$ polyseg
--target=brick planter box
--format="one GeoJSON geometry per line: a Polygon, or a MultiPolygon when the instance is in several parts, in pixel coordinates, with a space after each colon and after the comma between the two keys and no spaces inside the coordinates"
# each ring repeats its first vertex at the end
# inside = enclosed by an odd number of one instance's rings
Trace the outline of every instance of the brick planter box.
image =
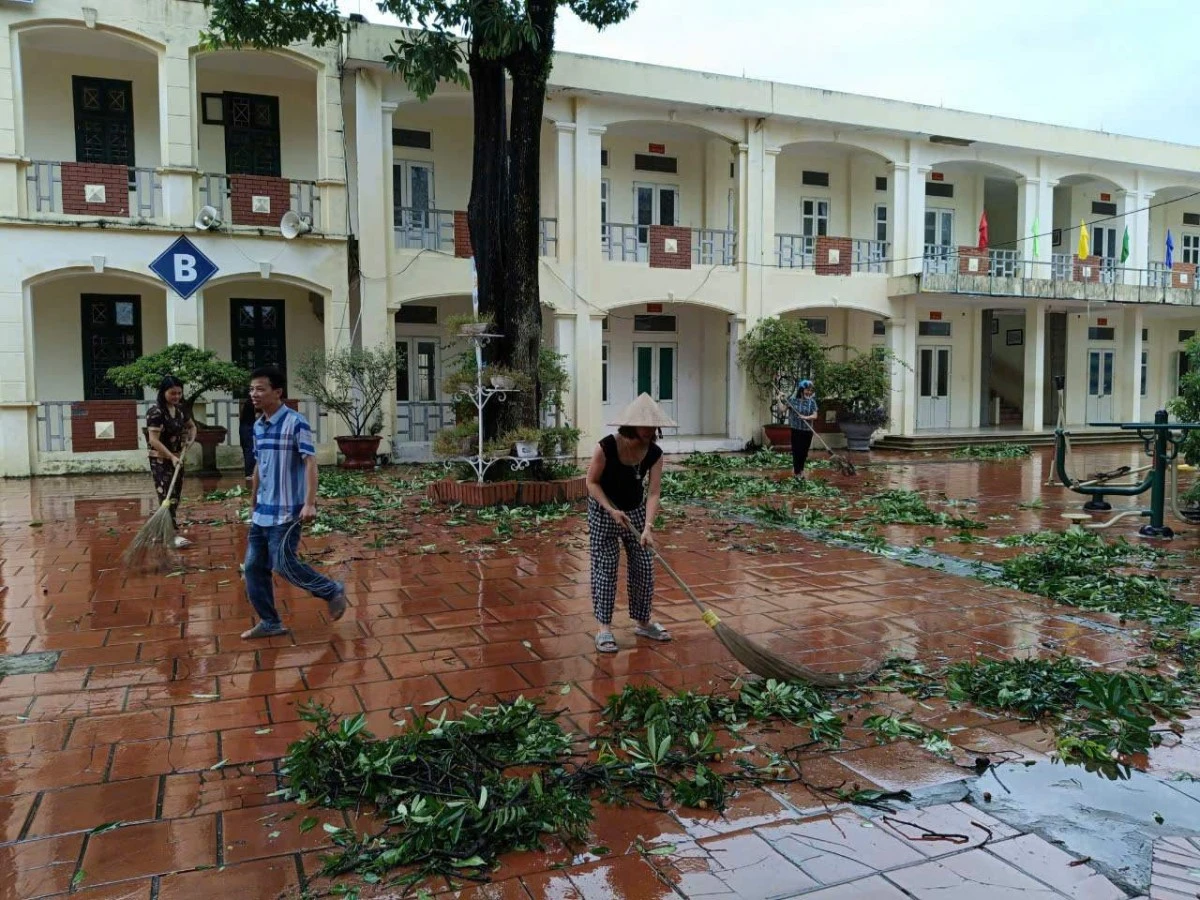
{"type": "Polygon", "coordinates": [[[478,483],[474,482],[463,482],[447,479],[433,483],[428,489],[428,496],[436,502],[474,507],[483,507],[499,505],[538,505],[557,502],[574,502],[587,497],[586,479],[581,476],[573,479],[541,482],[536,481],[524,482],[511,481],[478,483]]]}

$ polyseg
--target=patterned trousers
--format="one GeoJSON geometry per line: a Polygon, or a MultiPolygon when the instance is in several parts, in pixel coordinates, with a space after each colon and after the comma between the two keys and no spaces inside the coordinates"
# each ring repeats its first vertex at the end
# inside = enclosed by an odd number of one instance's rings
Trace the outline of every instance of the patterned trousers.
{"type": "Polygon", "coordinates": [[[171,489],[170,508],[172,520],[176,522],[176,512],[182,492],[183,482],[183,476],[182,471],[176,480],[172,491],[171,482],[174,475],[175,467],[171,461],[151,458],[150,463],[151,471],[160,505],[167,497],[167,492],[171,489]]]}
{"type": "MultiPolygon", "coordinates": [[[[615,604],[621,545],[625,547],[627,562],[629,616],[637,622],[650,621],[654,591],[653,553],[640,545],[636,536],[618,525],[599,503],[589,498],[588,507],[588,522],[591,564],[591,581],[594,615],[601,624],[611,625],[615,604]]],[[[645,527],[647,511],[645,505],[626,513],[638,533],[645,527]]]]}

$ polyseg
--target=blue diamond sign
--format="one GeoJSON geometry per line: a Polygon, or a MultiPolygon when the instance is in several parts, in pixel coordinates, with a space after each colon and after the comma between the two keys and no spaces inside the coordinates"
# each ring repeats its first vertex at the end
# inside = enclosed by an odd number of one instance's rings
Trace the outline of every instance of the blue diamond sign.
{"type": "Polygon", "coordinates": [[[217,265],[210,260],[185,236],[181,236],[148,267],[156,274],[182,298],[187,300],[219,271],[217,265]]]}

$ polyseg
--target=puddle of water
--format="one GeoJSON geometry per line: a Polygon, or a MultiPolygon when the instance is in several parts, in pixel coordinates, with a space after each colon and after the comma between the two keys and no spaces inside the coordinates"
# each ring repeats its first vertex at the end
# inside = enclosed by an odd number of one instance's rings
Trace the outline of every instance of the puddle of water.
{"type": "Polygon", "coordinates": [[[46,673],[53,670],[58,660],[59,651],[47,651],[17,655],[0,655],[0,678],[11,675],[46,673]]]}
{"type": "Polygon", "coordinates": [[[1118,885],[1139,894],[1149,890],[1152,848],[1156,840],[1165,836],[1194,835],[1200,832],[1200,783],[1166,782],[1134,770],[1129,780],[1111,781],[1078,768],[1049,763],[1029,765],[1005,764],[968,783],[969,802],[999,820],[1021,831],[1032,831],[1053,842],[1060,842],[1074,855],[1091,858],[1091,865],[1118,885]],[[984,801],[984,792],[990,793],[991,802],[984,801]]]}

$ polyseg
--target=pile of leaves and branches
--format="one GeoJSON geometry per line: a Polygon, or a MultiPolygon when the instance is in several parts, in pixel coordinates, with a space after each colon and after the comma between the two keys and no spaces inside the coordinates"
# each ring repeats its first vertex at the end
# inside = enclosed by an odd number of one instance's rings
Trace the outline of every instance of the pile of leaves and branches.
{"type": "Polygon", "coordinates": [[[931,508],[920,493],[908,490],[890,489],[869,495],[856,503],[856,507],[868,511],[858,520],[860,524],[891,525],[926,525],[956,528],[962,530],[971,530],[987,528],[985,524],[976,520],[935,510],[931,508]]]}
{"type": "MultiPolygon", "coordinates": [[[[733,455],[694,451],[680,463],[687,468],[727,471],[756,470],[778,471],[790,469],[792,463],[791,456],[768,448],[760,448],[752,453],[741,455],[733,455]]],[[[806,465],[808,469],[820,470],[829,468],[828,462],[823,459],[809,459],[806,465]]]]}
{"type": "Polygon", "coordinates": [[[448,527],[459,527],[471,525],[491,525],[495,539],[508,540],[520,533],[540,532],[546,525],[582,515],[581,508],[573,503],[550,503],[537,506],[510,507],[503,506],[475,509],[460,507],[452,508],[450,518],[443,523],[448,527]]]}
{"type": "MultiPolygon", "coordinates": [[[[722,811],[738,786],[800,781],[799,769],[792,759],[777,754],[756,767],[718,736],[734,737],[751,722],[780,719],[809,728],[813,742],[839,744],[842,723],[823,695],[808,686],[767,681],[744,685],[736,696],[662,693],[650,687],[627,687],[607,703],[602,731],[586,745],[564,730],[555,715],[544,713],[539,704],[522,698],[449,718],[446,711],[421,713],[392,736],[381,740],[367,731],[364,714],[340,720],[327,708],[310,702],[299,713],[314,729],[290,746],[281,769],[285,785],[279,794],[307,806],[372,811],[382,827],[366,834],[325,824],[337,849],[324,859],[321,874],[332,876],[354,871],[370,884],[388,879],[409,884],[437,875],[484,882],[502,854],[515,850],[537,848],[548,834],[573,842],[585,840],[593,814],[593,800],[666,809],[669,804],[722,811]]],[[[301,832],[317,827],[316,817],[303,818],[301,832]]]]}
{"type": "Polygon", "coordinates": [[[969,445],[958,448],[951,453],[951,457],[957,459],[994,460],[1023,459],[1028,458],[1032,452],[1030,445],[1006,444],[985,444],[983,445],[969,445]]]}
{"type": "Polygon", "coordinates": [[[776,480],[768,477],[743,475],[727,469],[715,468],[711,469],[690,469],[664,472],[662,480],[662,495],[665,500],[680,502],[726,498],[737,500],[750,500],[770,497],[787,496],[807,497],[814,499],[836,499],[842,495],[839,489],[819,479],[798,480],[791,478],[776,480]]]}

